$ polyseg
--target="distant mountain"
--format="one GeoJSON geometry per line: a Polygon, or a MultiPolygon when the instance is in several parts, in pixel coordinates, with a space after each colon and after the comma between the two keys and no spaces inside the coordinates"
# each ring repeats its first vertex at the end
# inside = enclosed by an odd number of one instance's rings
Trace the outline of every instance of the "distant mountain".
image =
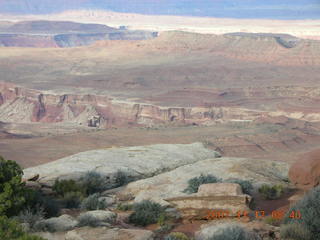
{"type": "Polygon", "coordinates": [[[112,28],[105,25],[99,24],[87,24],[65,21],[25,21],[21,22],[13,24],[15,25],[9,26],[6,30],[7,32],[22,33],[67,33],[71,32],[84,33],[106,33],[119,30],[118,29],[112,28]]]}
{"type": "Polygon", "coordinates": [[[320,0],[222,0],[145,0],[67,0],[69,1],[61,0],[0,0],[0,13],[23,14],[42,14],[59,12],[67,10],[90,9],[109,10],[119,12],[127,12],[146,14],[181,15],[218,17],[241,18],[260,18],[283,19],[320,19],[320,0]]]}
{"type": "Polygon", "coordinates": [[[15,23],[0,22],[0,47],[72,47],[89,45],[102,40],[143,40],[157,37],[157,32],[141,31],[134,31],[123,29],[112,28],[101,24],[87,24],[65,21],[24,21],[15,23]]]}

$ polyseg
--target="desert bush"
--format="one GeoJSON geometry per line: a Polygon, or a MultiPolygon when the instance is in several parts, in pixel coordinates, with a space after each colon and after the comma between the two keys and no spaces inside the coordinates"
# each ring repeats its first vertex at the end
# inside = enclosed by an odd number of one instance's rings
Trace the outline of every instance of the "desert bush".
{"type": "Polygon", "coordinates": [[[284,187],[281,185],[276,185],[270,186],[265,184],[260,187],[258,191],[262,196],[265,199],[272,200],[279,199],[282,195],[284,192],[284,187]]]}
{"type": "Polygon", "coordinates": [[[121,203],[117,205],[116,209],[122,211],[129,211],[133,209],[133,205],[131,204],[123,204],[121,203]]]}
{"type": "Polygon", "coordinates": [[[281,239],[286,240],[312,240],[310,231],[303,226],[303,225],[296,223],[291,223],[293,224],[282,225],[280,229],[280,231],[281,239]]]}
{"type": "Polygon", "coordinates": [[[162,226],[166,224],[166,222],[168,219],[165,213],[161,213],[158,218],[157,223],[159,226],[162,226]]]}
{"type": "Polygon", "coordinates": [[[83,199],[84,198],[83,193],[79,192],[67,192],[62,199],[63,202],[65,207],[68,208],[79,208],[80,205],[83,199]]]}
{"type": "Polygon", "coordinates": [[[21,168],[16,162],[9,160],[3,159],[0,155],[0,215],[12,216],[17,215],[22,208],[26,200],[26,190],[25,185],[21,182],[23,173],[21,168]]]}
{"type": "Polygon", "coordinates": [[[0,239],[7,240],[45,240],[42,238],[37,236],[29,235],[28,233],[24,232],[21,226],[15,220],[9,219],[5,216],[0,216],[0,239]]]}
{"type": "Polygon", "coordinates": [[[40,206],[36,206],[34,209],[28,208],[24,210],[18,215],[17,220],[21,223],[27,223],[31,230],[33,230],[35,224],[39,221],[43,220],[45,216],[45,214],[44,209],[40,206]]]}
{"type": "Polygon", "coordinates": [[[206,240],[260,240],[260,237],[256,234],[252,232],[250,232],[244,228],[240,226],[234,225],[225,225],[213,233],[212,234],[211,236],[207,236],[205,239],[206,240]]]}
{"type": "Polygon", "coordinates": [[[130,180],[125,172],[124,172],[120,170],[115,174],[115,187],[119,187],[125,185],[130,182],[130,180]]]}
{"type": "Polygon", "coordinates": [[[74,192],[79,192],[85,194],[85,190],[82,185],[77,183],[76,181],[71,179],[69,180],[59,180],[57,179],[54,184],[53,187],[53,189],[60,197],[64,197],[67,193],[74,192]]]}
{"type": "Polygon", "coordinates": [[[163,239],[166,240],[189,240],[189,239],[184,233],[178,232],[175,232],[171,233],[163,239]]]}
{"type": "Polygon", "coordinates": [[[91,215],[83,215],[79,217],[78,220],[79,221],[78,226],[81,227],[88,226],[93,227],[97,227],[101,226],[101,221],[97,218],[91,215]]]}
{"type": "Polygon", "coordinates": [[[298,223],[306,230],[311,233],[311,239],[320,239],[320,217],[319,219],[320,213],[320,185],[306,194],[303,199],[297,202],[288,212],[284,218],[283,223],[288,224],[298,223]],[[301,212],[301,219],[293,218],[292,213],[296,213],[301,212]]]}
{"type": "Polygon", "coordinates": [[[165,209],[160,204],[152,202],[148,200],[146,200],[136,204],[135,203],[133,208],[134,212],[129,216],[129,222],[134,224],[136,225],[145,226],[150,224],[157,223],[158,220],[161,215],[162,214],[163,214],[165,209]]]}
{"type": "Polygon", "coordinates": [[[54,198],[53,198],[49,196],[42,195],[44,194],[39,191],[37,191],[29,189],[27,192],[27,200],[25,204],[25,208],[28,209],[35,209],[39,207],[43,208],[44,213],[46,218],[54,217],[58,216],[60,212],[61,208],[61,204],[54,198]]]}
{"type": "Polygon", "coordinates": [[[80,181],[82,185],[85,190],[87,196],[92,194],[101,192],[107,189],[106,184],[105,178],[99,173],[94,171],[89,171],[91,172],[88,172],[82,177],[80,181]]]}
{"type": "Polygon", "coordinates": [[[247,194],[251,194],[253,189],[253,187],[252,182],[248,181],[249,180],[233,179],[229,179],[225,182],[234,183],[236,183],[240,185],[242,189],[243,193],[247,194]]]}
{"type": "Polygon", "coordinates": [[[99,193],[95,193],[84,199],[81,204],[81,209],[88,210],[98,210],[105,209],[107,206],[107,204],[105,200],[100,198],[100,194],[99,193]]]}
{"type": "Polygon", "coordinates": [[[174,227],[174,225],[172,224],[165,223],[166,224],[159,226],[161,227],[157,229],[156,228],[155,233],[161,235],[169,233],[174,227]]]}
{"type": "Polygon", "coordinates": [[[199,177],[197,177],[193,178],[188,181],[188,187],[182,192],[190,193],[194,193],[198,192],[199,186],[203,184],[212,183],[216,183],[220,181],[219,179],[218,179],[214,176],[210,174],[206,175],[201,174],[199,177]]]}

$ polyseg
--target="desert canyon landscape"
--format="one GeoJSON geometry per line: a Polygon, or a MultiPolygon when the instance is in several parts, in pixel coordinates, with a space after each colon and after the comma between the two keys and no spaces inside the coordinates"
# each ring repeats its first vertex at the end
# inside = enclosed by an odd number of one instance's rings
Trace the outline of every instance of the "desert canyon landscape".
{"type": "Polygon", "coordinates": [[[117,12],[110,9],[66,9],[54,12],[24,10],[24,14],[10,11],[12,6],[0,0],[0,157],[0,239],[39,240],[192,240],[319,240],[320,172],[320,17],[290,19],[246,18],[152,14],[137,12],[117,12]],[[9,234],[6,230],[10,224],[16,228],[9,234]]]}

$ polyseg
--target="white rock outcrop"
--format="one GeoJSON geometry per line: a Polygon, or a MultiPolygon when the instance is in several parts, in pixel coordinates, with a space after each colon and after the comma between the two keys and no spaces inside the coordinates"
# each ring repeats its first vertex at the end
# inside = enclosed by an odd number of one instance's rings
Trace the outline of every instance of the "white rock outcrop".
{"type": "Polygon", "coordinates": [[[89,151],[80,153],[49,163],[30,168],[24,170],[24,178],[26,179],[39,173],[39,181],[48,185],[53,184],[54,180],[58,178],[75,179],[79,178],[89,171],[96,171],[107,177],[111,178],[120,170],[124,172],[130,177],[137,179],[149,177],[153,176],[162,172],[172,170],[183,165],[195,163],[206,159],[219,157],[218,153],[204,147],[202,143],[195,143],[191,144],[163,144],[144,146],[106,149],[89,151]]]}
{"type": "Polygon", "coordinates": [[[159,203],[163,205],[168,205],[168,203],[165,199],[185,196],[189,194],[182,192],[187,188],[189,180],[202,174],[211,174],[218,178],[225,180],[232,178],[235,178],[252,181],[252,182],[256,190],[261,184],[285,184],[284,180],[287,178],[289,166],[287,163],[279,162],[275,162],[267,160],[248,159],[244,158],[224,158],[208,159],[191,164],[185,165],[168,172],[149,178],[130,183],[119,194],[131,196],[135,197],[135,202],[139,202],[143,200],[151,200],[159,203]]]}

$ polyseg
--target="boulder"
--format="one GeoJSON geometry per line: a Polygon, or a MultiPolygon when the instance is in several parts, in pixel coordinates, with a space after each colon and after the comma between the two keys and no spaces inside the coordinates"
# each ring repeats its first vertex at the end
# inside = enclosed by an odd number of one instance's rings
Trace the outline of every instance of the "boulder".
{"type": "Polygon", "coordinates": [[[299,187],[307,189],[312,188],[320,184],[320,150],[316,150],[305,154],[300,156],[300,159],[294,163],[291,167],[289,171],[289,177],[292,183],[296,184],[299,187]]]}
{"type": "Polygon", "coordinates": [[[48,219],[42,220],[36,223],[35,228],[44,231],[55,232],[59,232],[71,230],[75,228],[77,225],[78,223],[79,222],[69,215],[65,215],[67,214],[63,215],[59,216],[61,217],[56,217],[48,219]]]}
{"type": "Polygon", "coordinates": [[[136,229],[117,229],[119,228],[110,229],[106,227],[95,228],[83,227],[84,228],[79,228],[74,230],[67,233],[65,237],[65,240],[116,240],[152,240],[154,239],[154,235],[151,231],[136,229]]]}
{"type": "Polygon", "coordinates": [[[211,184],[206,184],[200,185],[199,189],[198,190],[197,196],[235,196],[242,195],[243,193],[240,185],[239,184],[231,183],[209,183],[211,184]]]}
{"type": "Polygon", "coordinates": [[[99,201],[104,201],[105,202],[107,206],[109,206],[115,203],[116,201],[114,197],[101,197],[100,196],[99,201]]]}
{"type": "Polygon", "coordinates": [[[52,185],[56,179],[79,179],[89,171],[96,171],[105,176],[107,185],[112,181],[119,170],[123,171],[130,179],[139,179],[149,177],[163,172],[168,171],[187,164],[195,163],[202,160],[215,158],[219,156],[217,152],[205,148],[202,143],[194,143],[192,144],[162,144],[146,146],[106,149],[89,151],[80,153],[45,164],[30,168],[24,169],[24,178],[28,179],[36,173],[40,175],[39,181],[43,184],[52,185]]]}
{"type": "Polygon", "coordinates": [[[117,216],[117,214],[110,211],[98,210],[94,210],[96,211],[90,211],[83,213],[81,213],[78,219],[81,224],[81,219],[90,219],[97,222],[110,224],[114,224],[116,220],[117,216]]]}
{"type": "Polygon", "coordinates": [[[205,219],[209,213],[211,217],[220,217],[221,213],[225,217],[229,217],[238,216],[239,212],[250,211],[249,205],[251,201],[251,196],[242,193],[240,185],[233,183],[214,183],[210,184],[201,185],[198,193],[187,196],[168,199],[166,199],[169,203],[179,210],[184,218],[188,218],[205,219]]]}
{"type": "Polygon", "coordinates": [[[199,231],[195,233],[195,240],[207,240],[216,239],[213,237],[219,235],[223,232],[228,228],[235,229],[225,234],[228,234],[228,239],[232,239],[231,238],[230,234],[234,234],[234,239],[240,239],[240,238],[254,240],[261,240],[261,238],[250,230],[246,228],[243,224],[237,223],[238,224],[232,223],[220,223],[220,224],[205,226],[199,231]],[[243,237],[241,238],[237,233],[237,229],[243,229],[243,237]]]}

